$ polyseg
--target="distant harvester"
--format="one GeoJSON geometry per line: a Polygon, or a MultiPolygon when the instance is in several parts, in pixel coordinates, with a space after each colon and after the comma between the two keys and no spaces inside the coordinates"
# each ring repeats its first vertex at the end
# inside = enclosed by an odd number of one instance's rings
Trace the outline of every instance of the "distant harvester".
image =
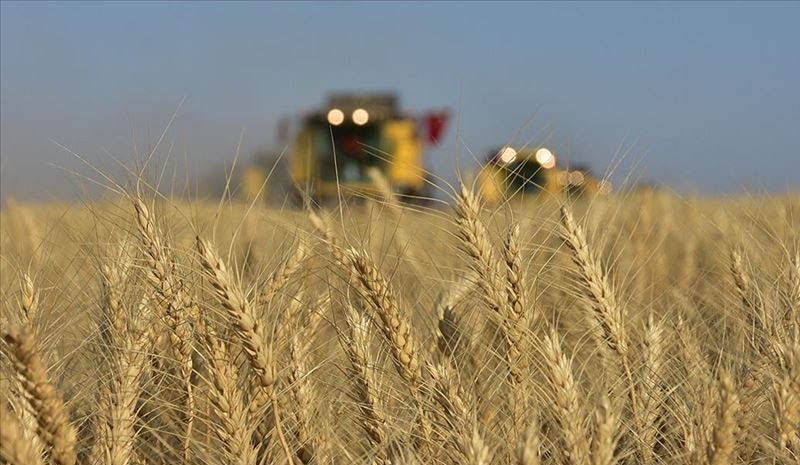
{"type": "Polygon", "coordinates": [[[587,169],[579,167],[561,168],[558,164],[556,156],[550,148],[542,147],[519,149],[507,146],[490,153],[478,176],[480,191],[483,198],[491,203],[497,203],[507,198],[523,195],[540,193],[561,194],[576,196],[591,194],[605,195],[611,192],[612,185],[607,181],[597,179],[587,169]]]}

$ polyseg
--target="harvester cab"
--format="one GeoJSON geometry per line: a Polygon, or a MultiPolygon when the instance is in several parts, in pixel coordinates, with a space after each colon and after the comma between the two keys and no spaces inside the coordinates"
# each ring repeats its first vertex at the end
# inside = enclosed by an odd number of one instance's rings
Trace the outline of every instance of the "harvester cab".
{"type": "Polygon", "coordinates": [[[521,195],[545,193],[574,196],[593,194],[607,195],[611,190],[611,185],[608,181],[596,179],[587,168],[578,166],[562,168],[558,165],[556,155],[552,149],[544,147],[518,149],[507,146],[489,153],[486,161],[479,174],[479,182],[482,195],[489,203],[498,203],[506,199],[521,195]]]}

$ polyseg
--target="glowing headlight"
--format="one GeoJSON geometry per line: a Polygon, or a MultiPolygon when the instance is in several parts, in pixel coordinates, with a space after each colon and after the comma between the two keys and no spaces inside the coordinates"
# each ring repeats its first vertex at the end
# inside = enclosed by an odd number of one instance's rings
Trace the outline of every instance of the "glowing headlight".
{"type": "Polygon", "coordinates": [[[327,120],[331,125],[336,126],[340,125],[344,121],[345,115],[340,109],[335,108],[330,110],[327,114],[327,120]]]}
{"type": "Polygon", "coordinates": [[[506,147],[499,153],[499,159],[503,164],[507,164],[512,163],[516,159],[517,155],[517,151],[510,147],[506,147]]]}
{"type": "Polygon", "coordinates": [[[367,123],[369,119],[369,114],[364,108],[359,108],[352,112],[352,119],[355,124],[359,125],[363,125],[367,123]]]}
{"type": "Polygon", "coordinates": [[[549,149],[545,148],[541,148],[536,151],[535,156],[536,161],[545,169],[551,169],[555,167],[555,157],[549,149]]]}

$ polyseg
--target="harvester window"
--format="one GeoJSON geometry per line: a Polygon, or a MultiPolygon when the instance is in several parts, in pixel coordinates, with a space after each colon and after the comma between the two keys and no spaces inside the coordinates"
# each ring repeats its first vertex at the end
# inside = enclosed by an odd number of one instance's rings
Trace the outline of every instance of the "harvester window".
{"type": "Polygon", "coordinates": [[[518,162],[507,165],[507,170],[506,175],[511,186],[514,190],[531,191],[536,191],[542,189],[546,181],[545,169],[537,162],[533,160],[523,160],[518,162]]]}
{"type": "Polygon", "coordinates": [[[324,181],[335,181],[337,177],[336,170],[338,166],[338,176],[340,181],[348,183],[359,182],[369,182],[367,172],[370,167],[380,167],[384,164],[380,157],[373,154],[381,148],[380,129],[374,125],[366,124],[362,126],[348,125],[343,125],[333,128],[333,147],[331,143],[331,131],[327,128],[316,131],[315,142],[315,151],[318,162],[320,179],[324,181]],[[334,161],[334,147],[336,159],[334,161]]]}

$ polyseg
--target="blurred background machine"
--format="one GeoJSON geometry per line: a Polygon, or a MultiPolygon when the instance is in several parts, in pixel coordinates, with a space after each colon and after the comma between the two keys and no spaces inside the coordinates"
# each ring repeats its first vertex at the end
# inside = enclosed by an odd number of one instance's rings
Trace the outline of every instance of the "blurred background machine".
{"type": "MultiPolygon", "coordinates": [[[[428,189],[424,152],[425,146],[437,144],[442,138],[448,119],[448,111],[429,112],[419,119],[400,112],[396,95],[392,93],[342,93],[330,95],[325,105],[300,117],[291,135],[288,120],[283,120],[278,127],[278,139],[287,141],[286,166],[277,168],[269,180],[267,197],[275,198],[275,191],[298,193],[302,191],[319,201],[335,199],[341,194],[367,195],[375,190],[367,172],[373,168],[378,169],[401,197],[408,200],[425,197],[428,189]]],[[[243,183],[245,194],[251,200],[260,192],[275,161],[275,156],[261,156],[245,169],[243,183]]]]}
{"type": "Polygon", "coordinates": [[[506,146],[489,154],[485,163],[477,176],[481,194],[487,202],[498,203],[508,198],[530,194],[546,193],[559,195],[578,196],[590,194],[605,195],[611,192],[612,186],[608,181],[596,179],[587,168],[581,166],[563,167],[559,166],[556,156],[551,149],[544,147],[517,149],[506,146]]]}

